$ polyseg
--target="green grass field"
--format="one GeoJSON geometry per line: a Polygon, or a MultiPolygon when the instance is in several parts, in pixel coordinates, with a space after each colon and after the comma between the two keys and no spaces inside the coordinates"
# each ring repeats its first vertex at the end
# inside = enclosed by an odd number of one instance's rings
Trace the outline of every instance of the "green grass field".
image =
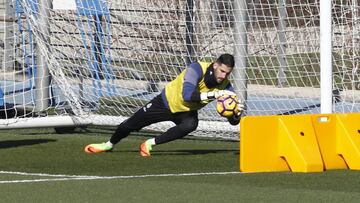
{"type": "Polygon", "coordinates": [[[138,145],[152,134],[144,133],[130,136],[117,145],[113,152],[101,154],[87,154],[83,152],[84,146],[89,143],[106,141],[114,129],[105,129],[89,128],[85,131],[72,134],[56,134],[53,129],[30,130],[11,130],[1,131],[0,138],[0,190],[2,202],[152,202],[359,202],[360,196],[360,171],[340,170],[328,171],[321,173],[292,173],[288,172],[274,173],[239,173],[239,142],[189,137],[156,147],[152,157],[144,158],[138,155],[138,145]]]}

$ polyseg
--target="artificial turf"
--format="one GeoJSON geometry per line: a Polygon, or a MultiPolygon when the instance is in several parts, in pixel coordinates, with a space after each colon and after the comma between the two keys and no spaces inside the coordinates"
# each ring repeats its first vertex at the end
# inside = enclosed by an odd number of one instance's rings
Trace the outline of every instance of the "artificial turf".
{"type": "Polygon", "coordinates": [[[0,168],[3,172],[0,176],[0,192],[2,201],[20,202],[140,202],[144,201],[159,202],[325,202],[358,202],[360,195],[360,171],[335,170],[318,173],[293,173],[289,172],[267,173],[241,173],[221,175],[203,175],[183,176],[192,173],[221,172],[234,172],[239,171],[239,142],[189,137],[169,143],[155,147],[151,157],[145,158],[139,156],[138,147],[142,141],[153,135],[146,132],[130,136],[117,145],[113,152],[100,154],[86,154],[83,150],[84,146],[90,143],[107,141],[114,129],[89,128],[72,134],[56,134],[53,129],[46,129],[6,130],[0,132],[0,168]],[[34,175],[6,174],[10,171],[31,173],[76,175],[116,177],[105,179],[72,179],[56,180],[56,177],[50,177],[34,175]],[[45,180],[42,182],[20,182],[23,180],[45,180]],[[166,176],[155,176],[162,174],[174,174],[166,176]]]}

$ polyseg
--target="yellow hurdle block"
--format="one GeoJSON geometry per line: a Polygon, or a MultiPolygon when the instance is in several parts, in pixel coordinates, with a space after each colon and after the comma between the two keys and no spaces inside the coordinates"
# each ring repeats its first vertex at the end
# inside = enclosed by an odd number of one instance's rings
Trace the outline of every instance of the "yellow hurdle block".
{"type": "Polygon", "coordinates": [[[247,116],[241,119],[240,138],[240,170],[244,172],[260,172],[283,171],[290,171],[290,170],[285,160],[281,158],[278,154],[278,126],[278,121],[277,117],[273,116],[247,116]]]}
{"type": "Polygon", "coordinates": [[[337,147],[337,141],[339,141],[339,135],[342,137],[340,134],[343,134],[339,128],[338,123],[337,114],[328,114],[324,115],[316,114],[312,116],[312,120],[318,143],[319,147],[322,157],[325,169],[325,170],[334,169],[347,169],[347,165],[341,155],[339,155],[337,147]]]}
{"type": "Polygon", "coordinates": [[[346,163],[349,169],[360,170],[360,113],[349,113],[347,114],[336,114],[337,121],[336,136],[336,149],[338,154],[342,156],[346,163]]]}
{"type": "Polygon", "coordinates": [[[248,116],[242,119],[241,123],[240,144],[240,170],[244,172],[259,172],[282,171],[305,172],[314,172],[323,171],[323,164],[314,131],[313,129],[310,115],[291,115],[287,116],[248,116]]]}
{"type": "Polygon", "coordinates": [[[278,120],[279,120],[281,125],[280,129],[279,138],[278,142],[280,143],[278,147],[280,156],[285,158],[285,159],[293,172],[319,172],[324,170],[323,162],[320,151],[318,145],[315,132],[312,124],[311,115],[292,115],[290,116],[279,116],[278,120]]]}

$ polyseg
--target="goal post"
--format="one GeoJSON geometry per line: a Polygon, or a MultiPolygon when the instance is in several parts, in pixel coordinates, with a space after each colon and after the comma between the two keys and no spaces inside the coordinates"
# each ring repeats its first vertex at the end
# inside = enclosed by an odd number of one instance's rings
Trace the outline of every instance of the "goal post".
{"type": "MultiPolygon", "coordinates": [[[[114,0],[14,0],[14,6],[2,12],[1,41],[0,51],[2,60],[0,86],[3,104],[0,109],[0,128],[12,128],[41,126],[116,125],[127,118],[156,95],[187,66],[190,60],[213,61],[222,53],[233,53],[237,64],[230,79],[239,97],[246,102],[246,115],[277,115],[360,111],[359,76],[360,25],[359,6],[356,0],[311,1],[264,0],[133,0],[122,2],[114,0]],[[332,12],[322,17],[325,10],[332,12]]],[[[200,125],[194,135],[230,138],[238,138],[240,127],[229,125],[226,120],[217,114],[214,102],[199,111],[200,125]]],[[[173,124],[165,122],[149,127],[153,130],[163,131],[173,124]]]]}
{"type": "Polygon", "coordinates": [[[321,113],[326,114],[332,113],[332,25],[331,18],[332,20],[331,12],[332,6],[331,8],[332,2],[325,0],[320,0],[320,68],[321,74],[320,78],[321,84],[321,113]]]}
{"type": "MultiPolygon", "coordinates": [[[[35,95],[36,93],[35,102],[35,111],[40,112],[45,111],[49,107],[50,93],[49,95],[50,75],[49,70],[47,66],[47,61],[45,57],[41,52],[41,49],[37,49],[37,59],[35,71],[35,78],[36,76],[35,85],[35,95]]],[[[38,0],[38,13],[34,13],[34,17],[39,25],[38,28],[40,33],[45,37],[40,38],[35,38],[39,40],[44,40],[45,44],[50,42],[50,29],[49,25],[50,11],[51,10],[47,8],[52,8],[52,2],[47,0],[38,0]]]]}
{"type": "Polygon", "coordinates": [[[247,76],[246,72],[247,68],[248,44],[247,36],[248,18],[249,20],[247,5],[246,1],[233,1],[233,13],[235,22],[233,26],[233,32],[234,42],[237,46],[234,46],[234,54],[236,67],[233,71],[233,78],[237,79],[234,83],[234,88],[237,94],[241,100],[246,101],[247,99],[247,76]]]}

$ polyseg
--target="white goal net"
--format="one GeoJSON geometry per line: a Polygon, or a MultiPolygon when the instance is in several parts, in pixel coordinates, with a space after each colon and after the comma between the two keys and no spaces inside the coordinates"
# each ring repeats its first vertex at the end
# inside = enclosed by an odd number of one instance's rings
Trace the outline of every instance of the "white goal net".
{"type": "MultiPolygon", "coordinates": [[[[127,1],[107,0],[2,0],[1,12],[1,72],[0,87],[1,127],[25,127],[49,125],[62,126],[77,124],[115,125],[120,123],[152,98],[160,93],[165,84],[175,78],[191,61],[198,60],[212,61],[223,53],[235,54],[236,59],[236,68],[231,79],[239,96],[246,101],[246,115],[281,115],[301,113],[320,113],[320,56],[319,1],[291,0],[131,0],[127,1]],[[56,122],[41,120],[55,117],[56,122]]],[[[333,44],[333,80],[333,112],[354,112],[360,110],[359,102],[360,32],[360,9],[357,0],[332,0],[332,6],[333,44]]],[[[200,124],[194,135],[237,138],[239,134],[239,126],[232,126],[217,114],[213,102],[199,112],[200,124]]],[[[165,130],[172,124],[166,122],[150,126],[150,129],[165,130]]]]}

